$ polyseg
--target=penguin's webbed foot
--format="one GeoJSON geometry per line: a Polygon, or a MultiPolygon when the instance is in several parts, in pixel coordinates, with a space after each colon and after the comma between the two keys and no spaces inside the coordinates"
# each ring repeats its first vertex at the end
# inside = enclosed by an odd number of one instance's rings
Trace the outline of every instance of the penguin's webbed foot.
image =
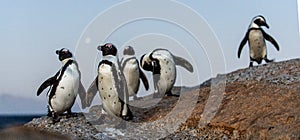
{"type": "Polygon", "coordinates": [[[49,110],[47,114],[48,117],[52,117],[52,114],[49,110]]]}
{"type": "Polygon", "coordinates": [[[266,63],[269,63],[274,61],[274,59],[271,59],[271,60],[267,58],[264,59],[266,63]]]}
{"type": "Polygon", "coordinates": [[[121,116],[122,119],[128,121],[133,119],[133,115],[131,111],[130,111],[128,107],[128,113],[125,115],[121,116]]]}
{"type": "Polygon", "coordinates": [[[59,117],[58,116],[55,112],[50,113],[53,115],[51,115],[52,119],[52,124],[54,124],[60,121],[59,117]]]}
{"type": "Polygon", "coordinates": [[[139,99],[135,94],[133,97],[133,100],[138,100],[139,99]]]}
{"type": "Polygon", "coordinates": [[[249,67],[253,67],[253,62],[250,62],[249,67]]]}
{"type": "Polygon", "coordinates": [[[174,94],[173,95],[171,91],[170,91],[166,93],[166,96],[171,96],[180,97],[180,95],[174,94]]]}
{"type": "Polygon", "coordinates": [[[77,117],[79,115],[76,113],[72,113],[72,111],[71,110],[67,110],[67,113],[66,118],[77,117]]]}
{"type": "Polygon", "coordinates": [[[52,110],[51,112],[49,106],[47,106],[47,115],[48,117],[52,117],[52,110]]]}
{"type": "Polygon", "coordinates": [[[66,118],[76,117],[79,116],[75,113],[70,113],[72,114],[66,114],[66,118]]]}
{"type": "Polygon", "coordinates": [[[122,119],[128,121],[128,120],[132,120],[133,116],[131,115],[125,115],[127,116],[122,116],[122,119]]]}

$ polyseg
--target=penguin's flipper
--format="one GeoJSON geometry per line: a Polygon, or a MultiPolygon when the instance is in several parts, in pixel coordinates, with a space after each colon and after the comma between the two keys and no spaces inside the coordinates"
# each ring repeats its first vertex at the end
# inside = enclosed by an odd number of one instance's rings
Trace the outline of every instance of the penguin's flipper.
{"type": "Polygon", "coordinates": [[[116,90],[118,90],[118,93],[119,99],[121,103],[121,110],[120,114],[122,119],[127,120],[128,120],[132,119],[131,112],[128,106],[129,100],[129,94],[127,85],[125,77],[123,72],[117,69],[115,65],[116,64],[112,64],[112,71],[115,78],[119,79],[118,83],[120,84],[116,85],[116,87],[120,87],[116,90]]]}
{"type": "Polygon", "coordinates": [[[56,76],[51,77],[42,83],[42,85],[38,88],[37,95],[38,97],[42,92],[42,91],[48,87],[49,86],[53,85],[57,80],[57,76],[59,75],[60,71],[59,71],[54,75],[56,76]]]}
{"type": "Polygon", "coordinates": [[[150,89],[149,88],[149,84],[146,76],[140,68],[139,67],[139,72],[140,76],[139,74],[141,80],[142,80],[143,83],[146,90],[150,89]]]}
{"type": "Polygon", "coordinates": [[[190,63],[186,60],[185,59],[178,56],[173,55],[174,60],[176,65],[178,65],[186,69],[190,72],[192,73],[193,71],[193,67],[191,63],[190,63]]]}
{"type": "Polygon", "coordinates": [[[248,40],[249,30],[244,37],[241,43],[240,44],[240,45],[238,49],[238,58],[240,58],[240,55],[243,48],[248,40]]]}
{"type": "Polygon", "coordinates": [[[272,43],[277,50],[278,52],[279,50],[279,46],[277,42],[276,42],[274,38],[272,38],[272,37],[262,30],[263,35],[265,39],[272,43]]]}
{"type": "Polygon", "coordinates": [[[79,96],[81,101],[82,109],[85,109],[87,107],[86,98],[86,91],[84,87],[81,82],[79,83],[78,92],[79,96]]]}
{"type": "Polygon", "coordinates": [[[86,107],[89,107],[91,104],[98,90],[98,86],[97,88],[98,82],[98,75],[93,82],[92,82],[87,91],[86,96],[86,107]]]}
{"type": "MultiPolygon", "coordinates": [[[[129,94],[126,80],[124,75],[122,71],[119,71],[120,75],[120,80],[122,80],[118,83],[120,83],[121,93],[122,94],[123,92],[123,95],[120,96],[120,92],[119,95],[121,98],[122,96],[122,100],[123,98],[125,104],[128,104],[129,100],[129,94]]],[[[115,69],[116,69],[113,64],[113,72],[114,70],[115,69]]]]}

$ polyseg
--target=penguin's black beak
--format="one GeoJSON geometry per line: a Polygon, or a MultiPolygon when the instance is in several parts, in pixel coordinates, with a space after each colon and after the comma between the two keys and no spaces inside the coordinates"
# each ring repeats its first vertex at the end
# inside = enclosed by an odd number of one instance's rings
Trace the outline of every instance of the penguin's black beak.
{"type": "Polygon", "coordinates": [[[264,26],[269,29],[269,25],[265,22],[264,21],[263,26],[264,26]]]}
{"type": "Polygon", "coordinates": [[[59,50],[56,50],[56,54],[58,55],[59,54],[59,50]]]}
{"type": "Polygon", "coordinates": [[[102,51],[102,45],[100,45],[96,48],[100,51],[102,51]]]}

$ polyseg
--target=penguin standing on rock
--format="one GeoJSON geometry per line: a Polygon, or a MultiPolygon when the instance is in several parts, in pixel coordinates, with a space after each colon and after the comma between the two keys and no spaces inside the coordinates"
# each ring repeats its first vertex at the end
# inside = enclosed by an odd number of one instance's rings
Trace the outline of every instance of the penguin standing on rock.
{"type": "Polygon", "coordinates": [[[126,46],[123,52],[123,57],[121,61],[121,67],[122,71],[124,74],[127,84],[129,95],[130,96],[134,96],[134,99],[138,99],[136,95],[138,91],[140,83],[140,80],[138,79],[141,79],[143,83],[146,90],[150,89],[149,88],[149,84],[147,79],[145,75],[141,69],[140,69],[138,60],[136,58],[134,55],[135,55],[135,51],[134,50],[131,46],[126,46]]]}
{"type": "Polygon", "coordinates": [[[86,102],[89,107],[98,89],[101,98],[104,111],[110,115],[120,117],[125,120],[129,120],[132,119],[132,113],[128,106],[128,101],[129,99],[127,85],[125,78],[120,68],[120,64],[117,55],[117,49],[114,45],[110,43],[106,43],[105,45],[98,47],[98,51],[102,51],[102,60],[98,66],[98,74],[96,78],[92,83],[89,88],[87,92],[87,97],[86,102]]]}
{"type": "Polygon", "coordinates": [[[160,97],[166,94],[166,95],[171,96],[171,95],[175,96],[179,96],[171,93],[171,91],[173,87],[176,80],[176,65],[178,65],[186,69],[190,72],[192,73],[193,71],[193,67],[188,61],[183,58],[173,55],[172,53],[165,49],[156,49],[151,52],[142,56],[140,61],[141,65],[141,66],[144,70],[151,71],[153,74],[153,79],[155,92],[154,93],[154,97],[160,97]]]}
{"type": "Polygon", "coordinates": [[[252,19],[252,20],[247,32],[240,45],[238,49],[238,58],[240,58],[241,50],[242,52],[243,46],[246,44],[247,40],[249,44],[250,58],[250,62],[249,67],[252,67],[254,61],[258,63],[259,64],[261,64],[262,60],[266,60],[264,61],[268,63],[271,62],[275,61],[273,60],[269,60],[267,57],[267,51],[265,39],[272,43],[277,50],[278,52],[279,50],[279,46],[277,42],[261,28],[261,26],[265,26],[265,27],[269,28],[269,27],[264,17],[260,15],[257,16],[252,19]]]}
{"type": "Polygon", "coordinates": [[[38,97],[42,92],[43,90],[50,86],[50,88],[47,95],[48,95],[48,116],[51,116],[53,119],[53,123],[54,123],[60,120],[58,120],[58,116],[66,111],[67,111],[67,117],[73,116],[72,115],[71,109],[75,101],[77,94],[79,94],[81,101],[82,105],[82,109],[86,107],[85,100],[86,92],[81,82],[81,74],[79,70],[77,62],[73,59],[72,54],[68,49],[62,48],[64,49],[58,50],[56,51],[56,55],[57,53],[59,59],[62,63],[63,65],[61,69],[52,77],[43,82],[41,86],[38,88],[37,95],[38,97]]]}

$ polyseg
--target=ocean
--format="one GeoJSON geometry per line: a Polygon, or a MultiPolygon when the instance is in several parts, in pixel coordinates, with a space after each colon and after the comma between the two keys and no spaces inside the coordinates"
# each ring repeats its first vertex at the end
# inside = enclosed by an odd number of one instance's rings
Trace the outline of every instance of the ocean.
{"type": "Polygon", "coordinates": [[[34,118],[38,118],[42,116],[45,116],[43,115],[34,114],[32,115],[0,115],[0,130],[6,128],[13,126],[22,125],[30,121],[34,118]]]}

